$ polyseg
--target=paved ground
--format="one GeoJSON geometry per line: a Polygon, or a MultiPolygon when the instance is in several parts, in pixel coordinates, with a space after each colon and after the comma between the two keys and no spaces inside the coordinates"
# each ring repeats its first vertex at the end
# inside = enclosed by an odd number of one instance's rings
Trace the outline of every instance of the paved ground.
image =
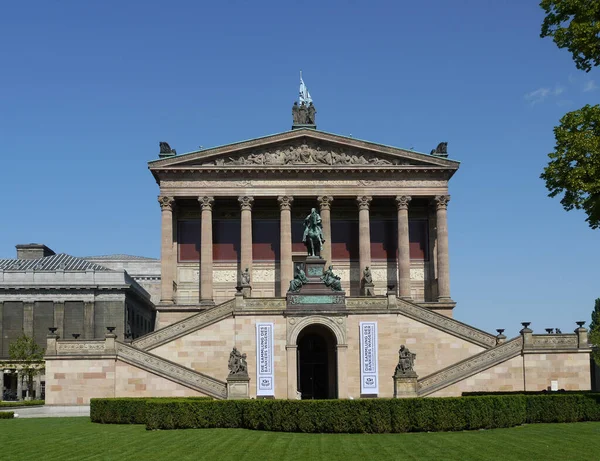
{"type": "Polygon", "coordinates": [[[15,413],[15,417],[22,418],[62,417],[90,416],[90,405],[85,406],[34,406],[26,407],[4,408],[0,409],[0,411],[12,411],[15,413]]]}

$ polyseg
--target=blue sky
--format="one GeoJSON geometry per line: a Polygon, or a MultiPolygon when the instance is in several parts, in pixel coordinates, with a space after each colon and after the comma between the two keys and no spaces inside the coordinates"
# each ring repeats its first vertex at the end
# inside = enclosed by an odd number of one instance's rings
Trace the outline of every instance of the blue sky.
{"type": "Polygon", "coordinates": [[[159,190],[147,168],[147,161],[157,158],[158,142],[166,139],[179,153],[289,130],[291,105],[296,97],[300,68],[316,104],[318,129],[429,153],[440,141],[448,141],[449,155],[463,164],[452,180],[449,213],[452,297],[458,302],[454,317],[483,329],[505,328],[510,336],[516,334],[522,321],[531,321],[535,332],[551,326],[572,332],[578,319],[588,321],[598,290],[599,231],[588,229],[583,213],[563,211],[558,200],[549,198],[540,175],[554,144],[552,129],[565,112],[598,102],[600,79],[595,70],[588,74],[576,70],[568,53],[538,36],[543,12],[534,2],[477,0],[405,2],[245,2],[149,1],[41,1],[3,2],[0,12],[0,139],[3,164],[0,189],[5,204],[0,232],[0,257],[14,257],[16,243],[38,242],[73,255],[125,253],[158,257],[160,253],[160,210],[155,198],[159,190]]]}

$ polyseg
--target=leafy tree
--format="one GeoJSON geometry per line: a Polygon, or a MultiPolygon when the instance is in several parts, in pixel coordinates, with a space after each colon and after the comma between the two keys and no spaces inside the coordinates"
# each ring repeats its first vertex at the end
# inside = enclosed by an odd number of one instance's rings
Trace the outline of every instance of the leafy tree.
{"type": "Polygon", "coordinates": [[[542,0],[540,6],[544,9],[546,16],[542,24],[541,37],[552,37],[556,45],[560,48],[567,48],[571,54],[577,68],[589,72],[593,66],[600,64],[600,42],[599,38],[600,30],[600,2],[596,0],[542,0]]]}
{"type": "MultiPolygon", "coordinates": [[[[27,382],[27,388],[31,397],[33,394],[33,389],[34,377],[43,372],[43,366],[44,350],[38,346],[33,338],[24,334],[9,344],[9,356],[12,361],[17,362],[20,367],[20,372],[25,375],[27,382]]],[[[22,397],[18,396],[19,400],[22,397]]]]}
{"type": "Polygon", "coordinates": [[[560,125],[554,128],[556,142],[555,151],[549,154],[550,161],[541,176],[546,182],[546,187],[550,191],[549,196],[553,197],[564,193],[561,200],[564,209],[568,211],[574,209],[583,209],[588,216],[586,220],[592,229],[600,227],[600,105],[593,106],[587,105],[581,109],[568,113],[560,119],[560,125]]]}
{"type": "Polygon", "coordinates": [[[589,326],[589,330],[593,330],[597,327],[600,327],[600,298],[595,299],[595,305],[594,310],[591,315],[591,322],[589,326]]]}
{"type": "MultiPolygon", "coordinates": [[[[555,151],[549,154],[550,162],[541,175],[552,198],[562,193],[561,203],[565,210],[582,209],[588,215],[586,220],[592,229],[600,228],[600,106],[587,105],[580,109],[566,114],[554,130],[556,141],[555,151]]],[[[558,48],[567,48],[571,53],[577,68],[588,72],[594,67],[600,64],[600,0],[542,0],[540,5],[546,14],[541,30],[541,37],[552,37],[558,48]]]]}

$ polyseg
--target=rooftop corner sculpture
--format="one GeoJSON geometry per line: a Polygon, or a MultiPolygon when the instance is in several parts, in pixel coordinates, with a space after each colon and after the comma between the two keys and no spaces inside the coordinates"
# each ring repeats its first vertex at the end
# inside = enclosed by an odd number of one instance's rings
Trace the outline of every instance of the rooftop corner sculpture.
{"type": "Polygon", "coordinates": [[[437,147],[430,152],[430,155],[435,155],[443,157],[447,157],[448,156],[447,151],[447,142],[440,142],[437,147]]]}
{"type": "Polygon", "coordinates": [[[405,345],[401,345],[399,351],[399,360],[395,370],[395,375],[405,375],[414,373],[414,362],[416,357],[416,353],[411,353],[409,349],[405,345]]]}
{"type": "Polygon", "coordinates": [[[307,247],[308,256],[319,257],[323,248],[323,244],[325,241],[323,236],[322,221],[320,216],[316,209],[312,207],[310,214],[304,219],[304,231],[302,241],[307,247]]]}
{"type": "Polygon", "coordinates": [[[246,362],[247,354],[241,354],[237,348],[233,346],[233,349],[230,355],[228,363],[229,372],[229,376],[240,375],[247,375],[248,371],[247,360],[246,362]]]}
{"type": "Polygon", "coordinates": [[[162,154],[176,154],[176,150],[171,148],[169,144],[166,142],[159,142],[160,152],[162,154]]]}

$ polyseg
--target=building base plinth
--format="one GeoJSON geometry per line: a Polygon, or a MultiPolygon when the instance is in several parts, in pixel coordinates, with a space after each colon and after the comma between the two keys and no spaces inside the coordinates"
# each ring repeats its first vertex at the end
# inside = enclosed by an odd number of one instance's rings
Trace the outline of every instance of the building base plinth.
{"type": "Polygon", "coordinates": [[[234,375],[227,378],[227,400],[244,399],[249,399],[249,384],[250,378],[246,375],[242,375],[238,376],[234,375]]]}

